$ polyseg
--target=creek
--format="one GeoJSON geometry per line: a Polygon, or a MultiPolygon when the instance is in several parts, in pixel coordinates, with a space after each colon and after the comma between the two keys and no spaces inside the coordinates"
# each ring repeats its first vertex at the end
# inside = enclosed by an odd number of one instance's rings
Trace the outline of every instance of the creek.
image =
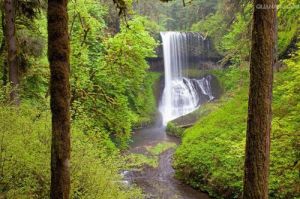
{"type": "MultiPolygon", "coordinates": [[[[136,154],[142,154],[149,157],[149,149],[163,143],[172,143],[178,145],[181,141],[177,138],[168,136],[165,130],[168,122],[192,112],[199,108],[202,104],[215,99],[213,85],[214,78],[210,75],[206,75],[199,77],[191,76],[190,71],[195,70],[189,60],[189,52],[191,52],[191,48],[198,48],[193,51],[201,51],[201,49],[206,51],[210,48],[209,44],[201,34],[195,33],[167,32],[162,32],[161,35],[163,47],[164,63],[164,87],[158,109],[160,113],[156,123],[153,127],[146,128],[135,131],[133,135],[133,141],[129,153],[136,154]]],[[[144,192],[147,198],[174,199],[209,199],[208,194],[200,192],[181,182],[174,177],[175,172],[172,166],[172,157],[175,150],[173,146],[159,154],[157,158],[157,166],[153,167],[145,165],[142,169],[124,172],[124,177],[127,183],[138,185],[144,192]]]]}

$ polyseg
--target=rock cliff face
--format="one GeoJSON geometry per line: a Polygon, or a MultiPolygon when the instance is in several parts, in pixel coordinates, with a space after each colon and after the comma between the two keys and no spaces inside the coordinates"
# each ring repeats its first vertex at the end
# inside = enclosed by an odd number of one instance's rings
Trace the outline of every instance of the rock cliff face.
{"type": "MultiPolygon", "coordinates": [[[[210,69],[221,68],[221,65],[217,62],[222,59],[222,58],[215,49],[213,43],[209,38],[205,38],[205,37],[198,33],[188,33],[190,32],[186,33],[187,44],[186,49],[187,47],[188,62],[190,65],[189,67],[196,70],[205,70],[210,69]]],[[[157,37],[160,43],[161,43],[156,50],[156,53],[157,57],[155,58],[149,58],[148,60],[150,67],[150,71],[160,72],[164,72],[164,67],[163,50],[161,37],[158,35],[154,37],[157,37]]]]}

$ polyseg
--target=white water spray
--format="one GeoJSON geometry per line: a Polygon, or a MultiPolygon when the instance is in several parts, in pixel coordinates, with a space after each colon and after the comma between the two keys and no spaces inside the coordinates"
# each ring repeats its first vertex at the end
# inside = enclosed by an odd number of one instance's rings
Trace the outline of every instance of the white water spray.
{"type": "MultiPolygon", "coordinates": [[[[197,109],[205,100],[203,100],[206,96],[206,101],[211,100],[214,98],[212,94],[210,82],[211,80],[211,75],[198,80],[196,79],[191,79],[187,77],[187,72],[186,72],[189,67],[188,56],[188,40],[190,39],[188,33],[172,32],[162,32],[161,35],[163,43],[164,62],[165,72],[165,87],[163,93],[162,99],[160,104],[159,109],[162,115],[163,123],[165,125],[170,121],[189,113],[197,109]]],[[[196,38],[195,42],[200,45],[203,45],[204,38],[199,34],[193,33],[193,38],[196,38]]]]}

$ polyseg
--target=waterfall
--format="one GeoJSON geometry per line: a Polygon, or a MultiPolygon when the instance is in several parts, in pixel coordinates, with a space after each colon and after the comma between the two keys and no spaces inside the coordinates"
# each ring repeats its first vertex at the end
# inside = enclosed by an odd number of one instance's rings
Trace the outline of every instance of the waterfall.
{"type": "Polygon", "coordinates": [[[211,89],[211,76],[206,76],[200,79],[193,79],[188,77],[189,62],[188,55],[190,45],[205,45],[204,38],[200,34],[194,33],[166,32],[161,32],[163,47],[165,78],[165,86],[159,108],[162,115],[163,124],[165,125],[172,120],[192,112],[198,108],[204,102],[214,99],[211,89]]]}

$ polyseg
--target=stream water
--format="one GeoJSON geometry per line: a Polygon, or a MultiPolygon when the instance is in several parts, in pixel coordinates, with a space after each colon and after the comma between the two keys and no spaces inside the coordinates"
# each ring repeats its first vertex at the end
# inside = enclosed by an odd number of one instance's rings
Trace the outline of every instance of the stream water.
{"type": "MultiPolygon", "coordinates": [[[[179,144],[179,139],[168,136],[165,131],[165,127],[168,122],[179,117],[189,113],[197,109],[203,103],[214,99],[212,92],[211,85],[212,77],[208,75],[198,79],[189,77],[188,72],[190,69],[190,65],[188,57],[189,47],[189,43],[204,45],[204,38],[199,34],[195,33],[163,32],[161,35],[163,43],[165,76],[165,86],[159,106],[159,110],[163,119],[155,127],[143,129],[136,131],[133,136],[133,142],[131,146],[130,152],[147,155],[147,148],[166,141],[179,144]]],[[[154,168],[146,165],[142,170],[126,172],[124,176],[127,182],[136,184],[141,187],[148,198],[171,199],[209,199],[208,195],[193,189],[174,178],[174,170],[172,167],[172,156],[175,149],[170,149],[159,155],[158,166],[154,168]]]]}
{"type": "MultiPolygon", "coordinates": [[[[170,149],[159,155],[159,164],[157,168],[154,168],[146,166],[140,171],[133,171],[129,172],[125,175],[125,179],[130,183],[134,183],[139,186],[143,190],[146,195],[146,199],[209,199],[207,194],[196,190],[174,178],[174,170],[172,167],[172,156],[174,152],[174,149],[170,149]]],[[[133,138],[133,143],[130,150],[133,153],[146,153],[146,147],[153,146],[164,141],[173,142],[177,144],[179,143],[179,139],[166,135],[164,127],[151,127],[153,128],[142,129],[134,133],[133,138]]]]}

